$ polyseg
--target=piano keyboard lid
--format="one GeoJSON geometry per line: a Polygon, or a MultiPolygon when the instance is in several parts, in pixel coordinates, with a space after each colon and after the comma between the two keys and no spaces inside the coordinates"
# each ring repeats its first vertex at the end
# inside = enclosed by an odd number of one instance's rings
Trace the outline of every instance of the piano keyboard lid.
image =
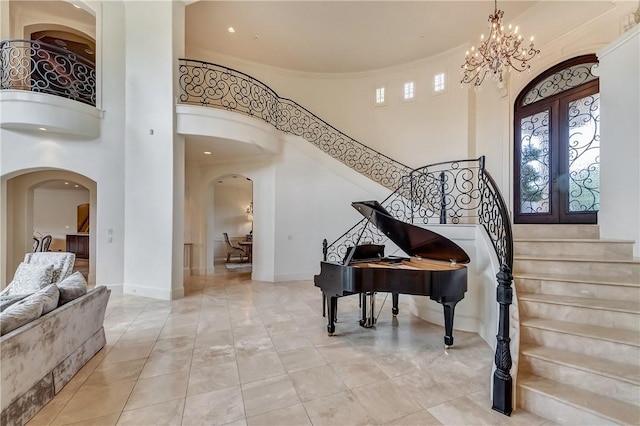
{"type": "Polygon", "coordinates": [[[429,259],[448,261],[454,261],[458,263],[468,263],[470,259],[466,252],[455,243],[447,238],[435,232],[395,219],[378,201],[362,201],[351,203],[357,210],[408,255],[429,259]]]}

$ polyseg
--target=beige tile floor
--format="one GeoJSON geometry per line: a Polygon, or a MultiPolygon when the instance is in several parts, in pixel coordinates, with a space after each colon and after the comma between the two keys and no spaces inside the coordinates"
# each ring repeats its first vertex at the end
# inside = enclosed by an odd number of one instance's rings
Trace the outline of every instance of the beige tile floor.
{"type": "Polygon", "coordinates": [[[185,298],[169,302],[128,295],[111,295],[105,322],[107,346],[94,357],[53,400],[30,421],[29,425],[338,425],[493,425],[499,424],[544,425],[545,420],[521,410],[508,418],[490,409],[489,390],[493,355],[489,346],[476,334],[455,331],[455,347],[445,351],[443,347],[443,329],[411,316],[401,302],[401,314],[393,320],[386,305],[375,329],[363,329],[357,325],[357,298],[341,298],[336,336],[328,337],[321,313],[320,291],[309,281],[278,283],[253,282],[248,273],[229,273],[204,277],[192,277],[185,286],[185,298]]]}

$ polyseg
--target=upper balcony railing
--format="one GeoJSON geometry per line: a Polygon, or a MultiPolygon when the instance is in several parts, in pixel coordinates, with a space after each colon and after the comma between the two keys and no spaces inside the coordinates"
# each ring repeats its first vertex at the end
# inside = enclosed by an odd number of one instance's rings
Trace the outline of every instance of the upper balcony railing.
{"type": "Polygon", "coordinates": [[[93,106],[96,106],[96,81],[95,64],[76,54],[60,47],[32,40],[22,40],[14,39],[0,42],[0,89],[22,90],[49,94],[66,98],[93,106]]]}
{"type": "Polygon", "coordinates": [[[394,160],[346,135],[292,100],[278,96],[273,90],[257,79],[234,69],[206,62],[188,59],[180,59],[179,71],[180,99],[181,103],[224,109],[260,119],[272,125],[278,130],[295,135],[300,136],[334,158],[378,183],[394,191],[398,186],[402,178],[410,172],[411,168],[394,160]]]}

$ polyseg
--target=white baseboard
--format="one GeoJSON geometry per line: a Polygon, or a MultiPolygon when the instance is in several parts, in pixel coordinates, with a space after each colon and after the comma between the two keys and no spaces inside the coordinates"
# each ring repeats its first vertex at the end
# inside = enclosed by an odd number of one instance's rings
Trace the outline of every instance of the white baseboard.
{"type": "Polygon", "coordinates": [[[174,288],[172,291],[172,300],[179,299],[184,297],[184,287],[177,287],[179,288],[174,288]]]}
{"type": "Polygon", "coordinates": [[[113,284],[104,286],[111,290],[113,294],[123,294],[123,285],[121,284],[113,284]]]}
{"type": "Polygon", "coordinates": [[[123,293],[133,295],[146,297],[163,300],[172,300],[173,296],[173,290],[168,290],[149,287],[142,286],[138,286],[125,284],[123,288],[123,293]]]}

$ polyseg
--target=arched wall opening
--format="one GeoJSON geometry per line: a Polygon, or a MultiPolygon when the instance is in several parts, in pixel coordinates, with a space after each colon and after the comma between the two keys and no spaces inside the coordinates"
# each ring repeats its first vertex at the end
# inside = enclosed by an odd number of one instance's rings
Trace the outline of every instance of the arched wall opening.
{"type": "MultiPolygon", "coordinates": [[[[32,169],[19,171],[2,177],[2,236],[1,241],[2,253],[0,277],[2,288],[10,281],[18,265],[23,259],[25,254],[33,250],[34,225],[36,216],[42,217],[48,213],[40,211],[36,213],[35,209],[39,204],[42,209],[42,204],[36,201],[36,191],[45,187],[52,182],[61,181],[76,184],[88,190],[89,217],[90,229],[97,229],[97,183],[88,177],[68,170],[52,169],[32,169]]],[[[96,232],[88,232],[89,244],[88,269],[88,280],[90,284],[95,283],[96,271],[96,232]]],[[[76,224],[69,224],[69,235],[77,235],[77,228],[72,228],[76,224]]],[[[52,247],[56,250],[61,247],[59,242],[52,247]]]]}
{"type": "MultiPolygon", "coordinates": [[[[237,247],[240,242],[253,241],[253,183],[252,179],[241,174],[230,173],[218,176],[207,185],[206,217],[207,241],[207,270],[213,273],[218,268],[224,268],[229,250],[222,234],[227,233],[232,244],[237,247]]],[[[229,262],[243,262],[238,256],[232,255],[229,262]]],[[[244,263],[248,263],[248,259],[244,258],[244,263]]],[[[245,245],[245,252],[250,249],[245,245]]]]}

